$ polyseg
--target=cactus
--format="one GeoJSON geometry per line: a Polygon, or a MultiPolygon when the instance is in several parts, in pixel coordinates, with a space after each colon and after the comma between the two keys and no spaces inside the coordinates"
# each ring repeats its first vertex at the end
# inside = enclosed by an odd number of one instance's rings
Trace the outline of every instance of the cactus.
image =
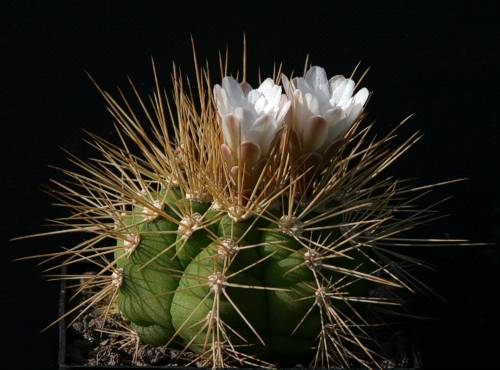
{"type": "MultiPolygon", "coordinates": [[[[368,90],[362,88],[353,97],[354,81],[338,75],[327,81],[324,69],[312,66],[303,78],[291,80],[278,74],[253,91],[249,84],[224,76],[221,86],[212,84],[210,72],[196,65],[196,93],[187,87],[177,68],[173,71],[173,92],[169,98],[161,92],[155,68],[156,88],[148,105],[131,85],[142,111],[135,111],[125,97],[121,103],[97,85],[114,119],[119,145],[91,135],[100,158],[88,161],[70,157],[81,171],[63,170],[69,181],[55,181],[52,193],[73,215],[55,222],[65,232],[82,232],[90,238],[48,258],[61,257],[65,266],[89,260],[99,268],[95,275],[85,277],[86,285],[99,288],[96,294],[69,313],[84,312],[92,306],[102,305],[104,315],[114,310],[121,313],[141,343],[177,347],[194,351],[206,366],[264,366],[308,359],[313,367],[352,366],[378,367],[382,360],[371,340],[365,315],[367,307],[398,307],[398,299],[371,296],[370,290],[378,286],[410,291],[415,282],[405,267],[421,262],[404,255],[404,245],[415,246],[448,242],[406,237],[408,230],[434,218],[433,205],[420,210],[414,204],[429,187],[411,188],[406,182],[382,175],[387,167],[419,139],[416,133],[398,145],[391,144],[398,138],[397,128],[377,140],[372,134],[373,127],[363,122],[368,90]]],[[[224,66],[221,75],[229,75],[224,66]]],[[[66,279],[82,277],[67,275],[66,279]]]]}

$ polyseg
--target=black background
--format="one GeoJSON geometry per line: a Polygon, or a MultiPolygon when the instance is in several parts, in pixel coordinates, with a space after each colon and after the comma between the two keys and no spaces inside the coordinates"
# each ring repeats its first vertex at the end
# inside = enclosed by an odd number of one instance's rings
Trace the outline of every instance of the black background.
{"type": "MultiPolygon", "coordinates": [[[[34,262],[12,262],[13,258],[52,250],[71,239],[45,239],[9,242],[10,237],[41,231],[44,218],[60,216],[64,212],[48,205],[51,200],[40,189],[50,178],[60,176],[46,164],[65,166],[64,154],[59,145],[85,158],[92,153],[83,142],[83,128],[106,137],[111,136],[111,121],[98,94],[85,75],[86,70],[107,88],[125,87],[129,74],[145,92],[152,86],[150,56],[154,57],[159,67],[163,84],[168,87],[168,77],[173,60],[192,76],[190,33],[195,37],[200,56],[217,67],[217,51],[229,46],[235,68],[240,62],[242,33],[247,32],[250,80],[256,82],[257,67],[261,66],[264,75],[271,72],[273,61],[284,61],[285,71],[302,71],[305,54],[310,53],[313,62],[325,67],[330,75],[341,73],[349,75],[358,60],[371,69],[364,83],[374,93],[368,107],[369,115],[383,132],[411,113],[416,113],[403,134],[421,130],[425,137],[390,171],[399,176],[417,177],[429,182],[468,177],[467,182],[436,190],[440,196],[455,195],[441,209],[451,216],[426,230],[435,236],[463,237],[476,241],[496,243],[499,239],[498,118],[499,20],[495,2],[432,2],[290,1],[260,2],[247,0],[243,2],[147,1],[6,1],[2,13],[7,16],[7,32],[2,32],[2,71],[0,123],[1,176],[2,196],[0,295],[2,343],[0,347],[0,368],[12,369],[56,368],[57,334],[54,328],[40,335],[42,328],[57,317],[57,284],[44,282],[34,262]]],[[[421,341],[425,368],[467,367],[477,369],[492,368],[500,352],[498,287],[500,267],[498,250],[493,246],[439,250],[425,253],[438,269],[436,273],[421,273],[422,278],[447,299],[446,303],[433,298],[420,300],[420,313],[436,319],[421,322],[421,341]]]]}

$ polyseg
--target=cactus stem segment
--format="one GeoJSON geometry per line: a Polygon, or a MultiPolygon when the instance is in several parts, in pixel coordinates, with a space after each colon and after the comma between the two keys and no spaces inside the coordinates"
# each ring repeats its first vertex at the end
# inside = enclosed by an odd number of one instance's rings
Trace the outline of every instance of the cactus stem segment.
{"type": "Polygon", "coordinates": [[[297,217],[285,215],[280,218],[279,222],[279,226],[282,232],[283,232],[291,236],[299,237],[302,234],[304,225],[302,221],[300,221],[297,217]]]}
{"type": "Polygon", "coordinates": [[[202,217],[203,216],[196,212],[191,215],[183,217],[179,223],[178,228],[179,235],[183,239],[188,239],[196,230],[200,228],[201,225],[202,217]]]}
{"type": "Polygon", "coordinates": [[[225,280],[226,280],[224,274],[221,272],[215,272],[215,273],[208,276],[208,284],[212,292],[216,295],[217,295],[224,290],[225,280]]]}
{"type": "Polygon", "coordinates": [[[123,247],[124,249],[127,254],[131,254],[139,244],[141,239],[140,233],[136,232],[138,233],[131,233],[125,236],[123,247]]]}

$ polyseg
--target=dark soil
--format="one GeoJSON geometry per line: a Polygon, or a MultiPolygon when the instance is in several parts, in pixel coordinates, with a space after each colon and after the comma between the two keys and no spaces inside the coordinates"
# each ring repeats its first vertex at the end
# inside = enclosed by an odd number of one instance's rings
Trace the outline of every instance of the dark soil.
{"type": "MultiPolygon", "coordinates": [[[[73,323],[68,334],[67,358],[69,363],[73,363],[81,365],[100,366],[132,365],[139,366],[145,366],[149,365],[160,366],[186,366],[194,360],[195,356],[192,352],[184,352],[181,356],[180,351],[169,348],[165,346],[156,347],[148,345],[137,345],[133,342],[123,344],[123,336],[112,335],[101,331],[102,323],[101,314],[91,310],[73,323]]],[[[119,331],[123,331],[122,325],[126,324],[119,315],[113,314],[107,319],[105,325],[105,329],[113,329],[119,331]]]]}

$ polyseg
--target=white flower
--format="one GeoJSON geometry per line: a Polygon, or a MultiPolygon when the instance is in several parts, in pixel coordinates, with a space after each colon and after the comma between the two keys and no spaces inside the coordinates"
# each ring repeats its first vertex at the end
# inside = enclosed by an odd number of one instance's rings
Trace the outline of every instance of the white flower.
{"type": "Polygon", "coordinates": [[[338,139],[344,135],[361,113],[369,95],[367,88],[362,88],[353,96],[355,82],[341,75],[334,76],[328,80],[324,69],[314,65],[307,72],[304,77],[294,78],[291,83],[285,76],[282,77],[285,88],[293,97],[293,113],[292,124],[295,131],[302,143],[303,152],[312,151],[325,151],[338,139]]]}
{"type": "Polygon", "coordinates": [[[215,84],[214,91],[215,100],[220,117],[225,144],[222,149],[226,158],[231,157],[233,163],[237,162],[237,158],[232,158],[236,154],[248,166],[252,166],[261,158],[266,156],[269,152],[273,141],[278,131],[281,127],[285,116],[291,104],[286,95],[282,93],[282,88],[274,83],[272,79],[268,78],[256,89],[252,89],[248,83],[238,83],[233,77],[223,77],[222,86],[215,84]]]}

